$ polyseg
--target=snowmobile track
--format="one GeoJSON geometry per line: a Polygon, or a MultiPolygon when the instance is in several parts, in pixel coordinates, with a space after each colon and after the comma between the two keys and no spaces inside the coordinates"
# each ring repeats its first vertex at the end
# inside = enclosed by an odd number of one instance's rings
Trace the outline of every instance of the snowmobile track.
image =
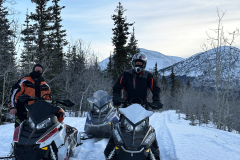
{"type": "Polygon", "coordinates": [[[166,122],[168,119],[168,115],[164,112],[160,113],[156,113],[151,117],[150,118],[150,123],[155,129],[157,135],[157,139],[161,156],[161,160],[177,160],[176,152],[175,150],[175,146],[170,132],[166,124],[166,122]],[[155,120],[156,121],[152,121],[151,120],[151,119],[155,119],[155,120]],[[157,122],[156,120],[156,119],[159,119],[158,120],[157,122]],[[156,118],[153,117],[158,117],[156,118]]]}

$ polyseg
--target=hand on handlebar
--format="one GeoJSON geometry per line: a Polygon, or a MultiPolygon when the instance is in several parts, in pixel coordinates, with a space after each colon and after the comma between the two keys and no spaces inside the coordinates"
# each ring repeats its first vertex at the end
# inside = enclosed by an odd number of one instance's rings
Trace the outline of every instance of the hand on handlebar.
{"type": "Polygon", "coordinates": [[[113,97],[113,103],[115,106],[119,106],[123,103],[126,103],[126,100],[122,99],[124,98],[118,97],[113,97]]]}
{"type": "Polygon", "coordinates": [[[154,101],[148,105],[153,109],[160,109],[164,106],[163,105],[161,102],[157,101],[154,101]]]}

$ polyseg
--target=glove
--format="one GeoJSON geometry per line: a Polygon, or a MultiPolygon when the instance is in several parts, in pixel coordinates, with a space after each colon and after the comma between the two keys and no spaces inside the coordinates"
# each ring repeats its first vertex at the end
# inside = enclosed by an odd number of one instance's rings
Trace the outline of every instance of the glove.
{"type": "Polygon", "coordinates": [[[157,101],[153,101],[150,105],[151,108],[154,109],[160,109],[164,106],[163,105],[161,102],[157,101]]]}
{"type": "Polygon", "coordinates": [[[122,104],[124,100],[120,97],[113,97],[113,104],[116,106],[120,106],[121,104],[121,102],[122,104]]]}
{"type": "Polygon", "coordinates": [[[58,107],[60,108],[58,113],[54,114],[57,116],[58,120],[60,123],[64,120],[65,112],[62,108],[58,107]]]}

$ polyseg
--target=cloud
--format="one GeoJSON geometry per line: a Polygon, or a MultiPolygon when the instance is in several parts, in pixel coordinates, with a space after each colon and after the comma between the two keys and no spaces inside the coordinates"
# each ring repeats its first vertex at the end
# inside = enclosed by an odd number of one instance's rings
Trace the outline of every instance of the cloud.
{"type": "MultiPolygon", "coordinates": [[[[200,45],[207,41],[206,31],[217,28],[217,7],[221,10],[226,11],[223,21],[223,25],[227,31],[231,31],[240,26],[240,12],[239,8],[240,4],[239,0],[186,0],[122,0],[121,2],[126,10],[124,14],[127,18],[127,22],[135,22],[134,26],[137,40],[138,40],[139,47],[157,51],[167,55],[179,56],[185,58],[202,51],[200,45]]],[[[79,0],[60,0],[60,6],[67,6],[62,10],[63,26],[67,31],[68,39],[81,39],[87,42],[91,42],[91,48],[104,58],[108,57],[110,53],[113,49],[111,39],[112,35],[113,21],[110,16],[117,13],[114,12],[119,1],[113,0],[93,0],[89,1],[79,0]]],[[[28,6],[30,11],[34,12],[36,6],[29,1],[31,0],[20,0],[18,6],[18,8],[24,13],[21,17],[24,17],[28,6]]],[[[22,18],[22,24],[25,18],[22,18]]],[[[131,27],[129,31],[133,31],[131,27]]]]}

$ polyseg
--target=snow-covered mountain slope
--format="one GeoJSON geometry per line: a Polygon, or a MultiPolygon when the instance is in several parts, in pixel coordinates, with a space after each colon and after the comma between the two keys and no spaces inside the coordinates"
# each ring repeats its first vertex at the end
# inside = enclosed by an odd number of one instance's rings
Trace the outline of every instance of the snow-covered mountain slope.
{"type": "MultiPolygon", "coordinates": [[[[147,60],[148,58],[146,69],[148,70],[152,70],[155,66],[156,61],[157,63],[158,69],[164,68],[176,63],[182,60],[184,60],[183,58],[174,56],[167,56],[159,52],[149,50],[141,48],[140,47],[140,51],[147,56],[147,60]]],[[[109,61],[109,57],[100,62],[99,64],[101,68],[102,69],[106,69],[107,65],[109,61]]]]}
{"type": "Polygon", "coordinates": [[[238,48],[226,46],[216,48],[212,49],[205,52],[198,53],[194,55],[171,66],[161,69],[161,71],[166,77],[166,75],[170,75],[172,67],[174,67],[174,71],[175,75],[179,75],[182,76],[184,75],[192,77],[205,76],[203,77],[207,78],[211,79],[211,76],[212,78],[216,70],[216,64],[220,70],[220,74],[224,76],[224,75],[228,76],[228,71],[230,71],[231,78],[238,78],[240,74],[240,51],[238,48]]]}
{"type": "MultiPolygon", "coordinates": [[[[181,119],[178,119],[178,114],[175,113],[175,111],[165,111],[161,113],[154,113],[150,118],[150,123],[155,129],[157,135],[157,139],[159,146],[161,154],[161,160],[217,160],[221,159],[230,160],[240,160],[240,156],[239,147],[240,147],[239,134],[218,130],[213,127],[207,126],[189,126],[190,121],[183,120],[184,115],[181,115],[181,119]]],[[[104,138],[105,139],[93,139],[85,140],[82,145],[74,149],[74,156],[69,159],[72,160],[105,160],[103,152],[107,144],[108,139],[104,138]]],[[[0,127],[0,157],[6,156],[10,150],[14,127],[13,122],[8,124],[2,125],[0,127]]],[[[65,123],[77,128],[81,132],[84,128],[85,118],[80,118],[66,117],[64,121],[65,123]]]]}

